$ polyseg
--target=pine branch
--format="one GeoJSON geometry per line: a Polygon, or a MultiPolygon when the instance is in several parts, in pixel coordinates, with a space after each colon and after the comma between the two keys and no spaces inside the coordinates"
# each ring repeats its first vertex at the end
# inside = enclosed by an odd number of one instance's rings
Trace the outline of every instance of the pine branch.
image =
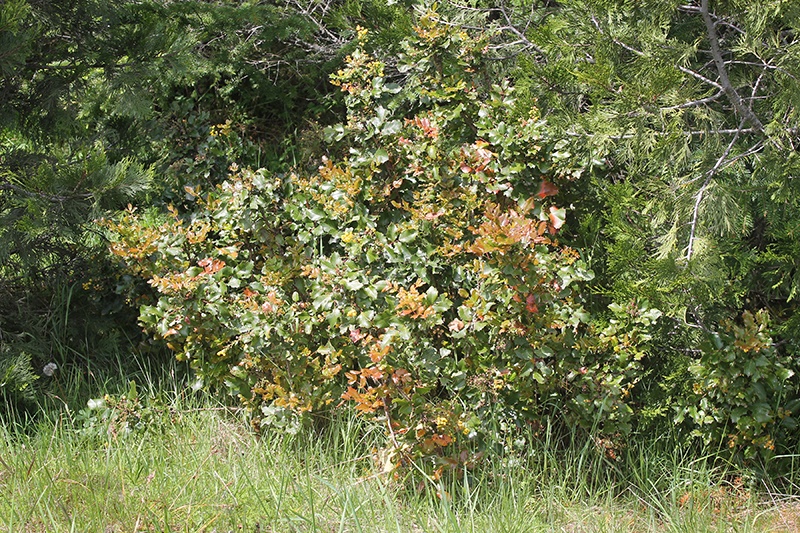
{"type": "Polygon", "coordinates": [[[0,190],[12,191],[30,198],[40,198],[55,203],[62,203],[70,200],[91,198],[93,194],[87,193],[75,194],[67,196],[31,191],[15,185],[7,181],[0,182],[0,190]]]}
{"type": "MultiPolygon", "coordinates": [[[[682,72],[699,80],[720,90],[724,90],[724,87],[720,84],[691,69],[676,64],[673,66],[682,72]]],[[[640,57],[647,58],[647,54],[619,40],[612,36],[608,35],[611,40],[616,44],[640,57]]],[[[591,19],[595,27],[599,33],[605,35],[605,33],[594,15],[592,15],[591,19]]]]}
{"type": "Polygon", "coordinates": [[[707,29],[707,34],[710,44],[710,51],[718,73],[721,86],[731,103],[740,116],[755,127],[759,131],[763,130],[763,125],[760,120],[751,109],[745,105],[740,95],[738,94],[730,81],[720,47],[715,24],[709,12],[709,0],[701,0],[700,12],[707,29]]]}
{"type": "Polygon", "coordinates": [[[690,234],[687,249],[686,260],[689,261],[693,253],[693,247],[695,238],[699,208],[706,190],[712,179],[719,171],[732,164],[738,160],[758,152],[763,148],[764,144],[763,140],[744,152],[732,158],[728,158],[735,143],[738,139],[738,135],[735,135],[723,153],[712,168],[707,172],[705,181],[696,195],[692,218],[690,225],[690,234]]]}

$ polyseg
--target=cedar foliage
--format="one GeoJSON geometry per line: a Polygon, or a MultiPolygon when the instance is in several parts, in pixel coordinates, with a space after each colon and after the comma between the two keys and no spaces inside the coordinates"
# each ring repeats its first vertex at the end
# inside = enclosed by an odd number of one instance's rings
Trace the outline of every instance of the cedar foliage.
{"type": "MultiPolygon", "coordinates": [[[[569,140],[565,149],[574,158],[591,162],[592,169],[565,194],[575,202],[574,243],[591,255],[598,293],[610,298],[644,297],[667,314],[661,334],[654,338],[659,356],[650,367],[654,383],[648,391],[654,421],[692,421],[706,440],[724,441],[736,451],[742,443],[740,431],[770,427],[787,451],[794,447],[794,422],[782,410],[789,405],[796,413],[797,379],[792,379],[798,354],[797,249],[794,220],[799,216],[796,191],[800,68],[799,5],[785,2],[626,2],[611,0],[569,0],[557,3],[502,2],[495,7],[498,51],[516,56],[518,85],[525,86],[552,128],[569,140]],[[767,340],[766,364],[757,338],[767,340]],[[729,374],[711,378],[736,359],[729,374]],[[764,375],[751,366],[756,360],[764,375]]],[[[760,443],[769,448],[776,442],[768,439],[760,443]]]]}

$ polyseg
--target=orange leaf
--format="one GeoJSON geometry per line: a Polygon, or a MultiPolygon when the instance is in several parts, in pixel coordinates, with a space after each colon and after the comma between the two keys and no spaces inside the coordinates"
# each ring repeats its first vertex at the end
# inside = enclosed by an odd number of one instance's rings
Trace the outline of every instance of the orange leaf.
{"type": "Polygon", "coordinates": [[[341,398],[345,400],[351,400],[358,401],[361,397],[357,390],[352,387],[348,387],[347,391],[342,394],[341,398]]]}
{"type": "Polygon", "coordinates": [[[382,370],[376,367],[369,367],[361,370],[362,377],[367,378],[371,378],[377,381],[382,380],[384,376],[382,370]]]}
{"type": "Polygon", "coordinates": [[[392,375],[392,379],[397,386],[406,384],[411,381],[411,376],[409,372],[403,368],[398,368],[392,375]]]}
{"type": "Polygon", "coordinates": [[[432,436],[433,442],[439,446],[445,447],[452,442],[452,438],[446,434],[436,434],[432,436]]]}
{"type": "Polygon", "coordinates": [[[391,345],[384,345],[377,343],[370,348],[369,356],[373,363],[378,363],[389,353],[391,349],[391,345]]]}
{"type": "Polygon", "coordinates": [[[559,209],[552,205],[549,209],[549,218],[553,229],[557,230],[562,227],[565,221],[565,216],[566,214],[565,209],[559,209]]]}

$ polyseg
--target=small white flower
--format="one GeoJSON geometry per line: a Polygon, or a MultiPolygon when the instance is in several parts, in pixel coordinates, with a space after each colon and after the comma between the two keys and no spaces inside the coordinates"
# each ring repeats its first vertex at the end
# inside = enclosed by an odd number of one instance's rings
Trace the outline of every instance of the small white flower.
{"type": "Polygon", "coordinates": [[[44,366],[43,370],[42,370],[44,375],[49,377],[53,376],[58,367],[55,363],[51,362],[44,366]]]}
{"type": "Polygon", "coordinates": [[[99,399],[91,399],[87,402],[87,406],[90,410],[94,410],[99,409],[105,406],[105,400],[101,398],[99,399]]]}

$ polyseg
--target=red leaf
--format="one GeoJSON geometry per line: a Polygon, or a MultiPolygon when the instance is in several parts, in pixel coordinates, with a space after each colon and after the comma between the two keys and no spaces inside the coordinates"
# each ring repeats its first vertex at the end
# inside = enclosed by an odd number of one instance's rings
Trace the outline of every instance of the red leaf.
{"type": "Polygon", "coordinates": [[[551,183],[546,180],[543,180],[540,185],[539,193],[538,191],[537,195],[543,199],[549,196],[552,196],[558,193],[559,189],[555,185],[551,183]]]}

